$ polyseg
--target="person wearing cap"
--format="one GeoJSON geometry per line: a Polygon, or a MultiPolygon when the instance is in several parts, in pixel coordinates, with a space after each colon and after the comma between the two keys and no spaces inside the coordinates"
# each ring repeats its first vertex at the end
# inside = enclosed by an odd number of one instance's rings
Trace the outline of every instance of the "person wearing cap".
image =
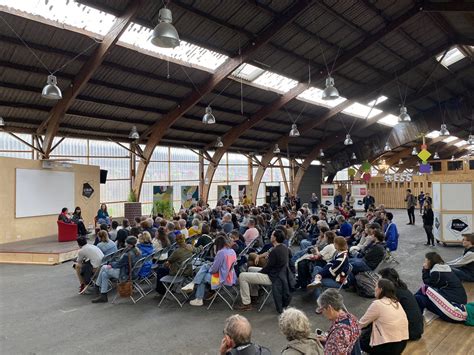
{"type": "Polygon", "coordinates": [[[211,285],[211,290],[215,290],[222,284],[229,286],[235,285],[237,279],[234,268],[232,266],[237,259],[235,251],[232,249],[233,241],[230,237],[224,234],[220,234],[215,241],[215,245],[218,245],[222,246],[217,252],[212,264],[207,264],[203,265],[191,283],[181,289],[185,292],[192,292],[195,285],[197,286],[195,295],[195,299],[190,301],[190,305],[195,306],[202,306],[205,291],[207,283],[211,285]]]}
{"type": "Polygon", "coordinates": [[[120,259],[107,265],[103,265],[98,276],[96,283],[100,291],[100,296],[92,300],[92,303],[104,303],[108,302],[107,293],[109,290],[109,280],[112,279],[127,280],[129,276],[129,257],[132,267],[141,256],[141,252],[136,246],[138,239],[134,236],[129,236],[126,240],[126,248],[120,259]]]}
{"type": "MultiPolygon", "coordinates": [[[[155,289],[158,294],[158,297],[165,294],[166,289],[160,280],[163,277],[167,275],[176,275],[182,263],[187,259],[192,256],[193,252],[193,247],[186,243],[186,239],[184,235],[178,234],[176,237],[176,241],[177,247],[168,258],[161,268],[160,266],[156,271],[156,275],[157,280],[155,289]]],[[[192,276],[192,267],[190,263],[184,272],[182,276],[192,276]]]]}

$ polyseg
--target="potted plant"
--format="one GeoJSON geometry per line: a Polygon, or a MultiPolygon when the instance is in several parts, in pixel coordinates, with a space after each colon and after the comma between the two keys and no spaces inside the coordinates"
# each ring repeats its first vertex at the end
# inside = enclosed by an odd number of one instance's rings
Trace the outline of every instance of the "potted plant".
{"type": "Polygon", "coordinates": [[[131,221],[136,217],[141,217],[142,215],[142,206],[141,202],[138,202],[136,196],[135,192],[131,189],[128,196],[128,202],[125,202],[124,207],[124,217],[131,221]]]}
{"type": "Polygon", "coordinates": [[[172,202],[168,200],[157,200],[153,202],[153,212],[152,210],[153,215],[157,215],[159,214],[163,215],[163,217],[167,219],[171,219],[172,218],[174,214],[174,210],[172,204],[172,202]]]}

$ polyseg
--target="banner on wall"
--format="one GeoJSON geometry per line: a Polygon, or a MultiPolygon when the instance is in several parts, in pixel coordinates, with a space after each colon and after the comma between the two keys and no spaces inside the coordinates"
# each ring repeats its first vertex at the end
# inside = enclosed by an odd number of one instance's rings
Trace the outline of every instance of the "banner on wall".
{"type": "Polygon", "coordinates": [[[153,202],[158,201],[160,201],[169,202],[171,206],[173,202],[173,186],[153,186],[153,202]]]}
{"type": "Polygon", "coordinates": [[[240,202],[243,202],[244,196],[247,196],[247,198],[251,199],[250,186],[248,185],[238,185],[238,189],[239,199],[240,202]]]}
{"type": "Polygon", "coordinates": [[[361,211],[364,210],[363,199],[363,198],[367,193],[367,186],[364,184],[353,184],[351,187],[351,192],[352,196],[354,199],[354,204],[353,208],[357,211],[361,211]]]}
{"type": "Polygon", "coordinates": [[[223,196],[227,196],[227,197],[231,195],[231,185],[218,185],[217,188],[217,199],[220,200],[223,196]]]}
{"type": "Polygon", "coordinates": [[[181,204],[183,208],[188,209],[196,205],[199,199],[199,186],[181,186],[181,204]]]}
{"type": "Polygon", "coordinates": [[[413,175],[409,173],[396,173],[394,174],[385,174],[384,177],[384,181],[387,182],[409,182],[413,180],[413,175]]]}
{"type": "Polygon", "coordinates": [[[462,234],[468,233],[472,233],[472,215],[468,214],[458,214],[444,213],[442,216],[442,223],[443,241],[462,241],[462,234]]]}
{"type": "Polygon", "coordinates": [[[322,185],[321,186],[321,203],[329,208],[332,208],[333,206],[335,191],[335,186],[331,184],[324,184],[322,185]]]}

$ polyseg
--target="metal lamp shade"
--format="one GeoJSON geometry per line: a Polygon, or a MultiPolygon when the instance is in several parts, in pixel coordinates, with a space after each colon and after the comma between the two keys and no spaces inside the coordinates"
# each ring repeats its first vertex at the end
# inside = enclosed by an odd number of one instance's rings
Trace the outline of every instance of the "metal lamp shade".
{"type": "Polygon", "coordinates": [[[43,87],[42,93],[42,97],[47,99],[54,100],[58,100],[62,99],[62,93],[60,89],[57,85],[57,80],[55,76],[53,75],[49,75],[47,81],[47,85],[43,87]]]}
{"type": "Polygon", "coordinates": [[[433,158],[434,159],[440,159],[438,152],[435,152],[433,158]]]}
{"type": "Polygon", "coordinates": [[[398,164],[401,165],[403,164],[403,160],[401,159],[400,158],[398,164]]]}
{"type": "Polygon", "coordinates": [[[218,148],[222,148],[224,145],[221,139],[221,137],[217,137],[216,141],[216,145],[214,145],[218,148]]]}
{"type": "Polygon", "coordinates": [[[206,107],[204,116],[203,117],[202,122],[205,124],[215,124],[216,122],[215,116],[214,116],[212,112],[212,108],[208,106],[209,107],[206,107]]]}
{"type": "Polygon", "coordinates": [[[273,153],[276,154],[280,153],[280,149],[278,145],[279,144],[275,144],[274,148],[273,153]]]}
{"type": "Polygon", "coordinates": [[[446,124],[441,124],[440,132],[440,136],[449,136],[450,134],[447,128],[446,124]]]}
{"type": "Polygon", "coordinates": [[[344,141],[344,145],[352,145],[353,143],[353,142],[351,138],[350,134],[348,134],[347,133],[346,138],[344,141]]]}
{"type": "Polygon", "coordinates": [[[357,157],[355,153],[356,152],[352,153],[351,158],[351,160],[357,160],[357,157]]]}
{"type": "Polygon", "coordinates": [[[413,147],[413,149],[411,153],[412,157],[413,156],[419,155],[418,154],[416,147],[413,147]]]}
{"type": "Polygon", "coordinates": [[[130,132],[129,137],[131,139],[136,140],[140,138],[139,134],[136,127],[137,126],[133,126],[130,132]]]}
{"type": "Polygon", "coordinates": [[[164,48],[174,48],[180,45],[180,41],[179,36],[177,31],[172,24],[172,15],[171,10],[166,8],[162,8],[159,12],[159,24],[155,27],[151,36],[150,41],[153,45],[164,48]]]}
{"type": "Polygon", "coordinates": [[[296,137],[300,136],[300,134],[297,128],[297,125],[296,124],[292,124],[292,125],[289,135],[291,137],[296,137]]]}
{"type": "Polygon", "coordinates": [[[405,106],[401,106],[400,111],[400,113],[398,117],[399,118],[399,122],[411,122],[411,118],[407,111],[407,108],[405,106]]]}
{"type": "Polygon", "coordinates": [[[468,144],[470,145],[474,145],[474,134],[470,134],[468,140],[468,144]]]}
{"type": "Polygon", "coordinates": [[[387,142],[384,148],[385,153],[386,152],[391,151],[391,147],[388,142],[387,142]]]}
{"type": "Polygon", "coordinates": [[[324,157],[325,155],[324,151],[322,150],[324,149],[320,149],[319,155],[320,157],[324,157]]]}
{"type": "Polygon", "coordinates": [[[5,125],[5,123],[3,117],[0,116],[0,127],[6,126],[5,125]]]}
{"type": "Polygon", "coordinates": [[[334,85],[334,79],[330,76],[329,75],[326,79],[326,88],[323,90],[322,95],[322,99],[325,100],[334,100],[339,98],[339,93],[335,86],[334,85]]]}

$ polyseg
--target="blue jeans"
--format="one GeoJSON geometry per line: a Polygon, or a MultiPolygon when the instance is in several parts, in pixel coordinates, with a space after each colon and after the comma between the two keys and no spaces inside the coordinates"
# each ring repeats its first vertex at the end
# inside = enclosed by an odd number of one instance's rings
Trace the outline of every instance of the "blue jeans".
{"type": "Polygon", "coordinates": [[[120,274],[120,269],[116,268],[109,268],[109,266],[107,265],[103,265],[99,273],[98,277],[96,281],[96,285],[100,287],[100,291],[103,295],[109,291],[109,287],[108,280],[112,278],[118,279],[120,274]]]}
{"type": "MultiPolygon", "coordinates": [[[[341,285],[333,279],[331,278],[322,278],[321,281],[322,287],[316,287],[314,291],[314,295],[317,300],[321,294],[324,290],[324,288],[339,288],[341,285]]],[[[318,274],[323,270],[323,267],[317,266],[315,266],[312,273],[313,277],[314,277],[318,274]]]]}
{"type": "Polygon", "coordinates": [[[211,275],[209,271],[211,265],[209,264],[204,264],[199,270],[195,277],[194,277],[193,281],[197,286],[195,297],[197,299],[203,299],[205,292],[206,284],[210,284],[211,282],[211,275]]]}
{"type": "Polygon", "coordinates": [[[306,251],[308,247],[311,247],[313,245],[311,240],[305,239],[303,239],[300,243],[300,248],[301,250],[305,250],[306,251]]]}
{"type": "Polygon", "coordinates": [[[349,259],[349,262],[352,267],[352,274],[356,275],[357,274],[361,272],[369,271],[373,271],[372,270],[366,263],[363,258],[351,258],[353,259],[349,259]]]}
{"type": "Polygon", "coordinates": [[[474,275],[471,273],[470,273],[464,269],[455,267],[451,267],[451,269],[461,281],[470,282],[474,282],[474,275]]]}
{"type": "Polygon", "coordinates": [[[297,251],[293,256],[291,260],[292,263],[294,264],[298,259],[306,254],[307,254],[307,250],[305,249],[303,250],[297,251]]]}
{"type": "Polygon", "coordinates": [[[98,223],[101,224],[106,224],[110,226],[111,222],[110,223],[110,218],[108,217],[104,218],[106,219],[102,218],[98,219],[98,223]]]}

